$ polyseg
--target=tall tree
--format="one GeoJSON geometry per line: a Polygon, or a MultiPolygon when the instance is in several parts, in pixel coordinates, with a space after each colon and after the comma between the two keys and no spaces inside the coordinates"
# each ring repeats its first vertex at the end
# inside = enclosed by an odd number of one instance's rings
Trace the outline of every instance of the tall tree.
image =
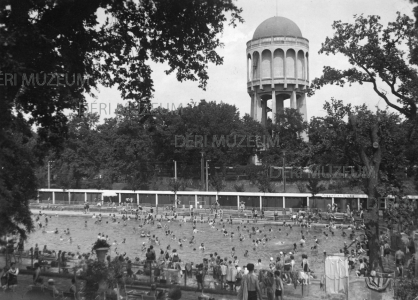
{"type": "Polygon", "coordinates": [[[149,62],[168,62],[169,68],[166,73],[176,72],[177,79],[181,81],[186,80],[199,81],[200,88],[205,88],[208,80],[207,68],[209,63],[222,64],[223,60],[216,51],[222,44],[218,38],[218,34],[222,33],[229,13],[229,24],[233,26],[243,21],[240,15],[242,10],[235,5],[232,0],[219,0],[199,1],[195,0],[179,1],[152,0],[136,1],[132,0],[54,1],[43,0],[35,2],[29,0],[15,1],[1,1],[0,8],[1,19],[0,38],[2,45],[0,52],[0,68],[4,74],[13,74],[13,81],[0,86],[0,98],[2,105],[0,118],[4,124],[8,123],[13,109],[27,113],[29,122],[39,126],[41,136],[50,141],[61,138],[57,135],[65,129],[64,109],[77,109],[84,101],[84,93],[89,93],[100,84],[107,86],[117,86],[123,99],[130,99],[139,102],[141,110],[146,110],[153,91],[153,82],[149,62]],[[36,75],[34,83],[21,86],[32,74],[36,75]],[[44,76],[53,83],[42,84],[44,76]]]}
{"type": "MultiPolygon", "coordinates": [[[[418,95],[418,18],[414,25],[414,21],[409,17],[398,13],[395,21],[390,23],[385,27],[379,23],[380,16],[356,16],[353,24],[335,21],[332,27],[335,31],[334,36],[325,40],[319,52],[328,55],[342,54],[353,67],[343,70],[328,66],[323,67],[323,76],[313,79],[309,95],[313,95],[315,91],[329,84],[335,84],[342,87],[347,84],[351,85],[355,83],[362,84],[370,84],[377,96],[384,100],[387,106],[409,119],[405,125],[408,135],[409,144],[406,145],[409,153],[418,153],[418,119],[417,115],[418,95]]],[[[410,155],[409,159],[411,166],[418,163],[418,155],[410,155]]],[[[414,12],[418,14],[418,7],[415,7],[414,12]]],[[[415,178],[418,184],[418,171],[415,178]]]]}
{"type": "Polygon", "coordinates": [[[209,182],[210,180],[210,184],[216,191],[218,193],[224,189],[226,185],[225,184],[225,176],[223,172],[216,172],[216,170],[214,170],[210,177],[209,182]]]}
{"type": "Polygon", "coordinates": [[[311,193],[313,197],[318,194],[323,190],[325,189],[324,185],[323,185],[319,182],[321,181],[319,177],[317,176],[313,176],[308,179],[308,184],[306,184],[306,186],[311,193]]]}
{"type": "Polygon", "coordinates": [[[34,170],[37,164],[37,160],[34,154],[35,141],[36,137],[32,134],[30,128],[26,123],[22,115],[13,116],[13,127],[8,129],[3,129],[0,134],[0,236],[4,236],[9,233],[18,233],[24,238],[33,228],[33,224],[29,209],[29,199],[36,199],[36,179],[34,170]]]}
{"type": "Polygon", "coordinates": [[[100,163],[97,159],[100,151],[96,129],[99,119],[98,114],[83,114],[81,115],[71,114],[68,126],[69,128],[68,137],[64,143],[64,150],[59,153],[55,153],[52,157],[47,158],[54,160],[52,164],[59,188],[85,188],[89,186],[81,186],[83,179],[92,179],[98,175],[100,170],[100,163]]]}
{"type": "MultiPolygon", "coordinates": [[[[16,230],[19,222],[28,230],[32,229],[26,200],[36,196],[36,181],[32,175],[34,165],[31,156],[21,159],[27,147],[25,139],[18,142],[15,136],[28,136],[28,128],[36,125],[38,142],[32,148],[40,161],[48,153],[51,147],[60,147],[68,132],[66,110],[76,110],[85,103],[85,94],[90,93],[101,84],[108,87],[116,86],[124,99],[131,99],[139,103],[141,114],[148,106],[153,90],[150,61],[168,64],[167,74],[175,72],[178,80],[198,81],[201,88],[205,88],[208,80],[207,67],[209,63],[222,64],[222,58],[216,51],[222,45],[218,37],[223,31],[228,14],[231,26],[243,21],[240,15],[241,11],[231,0],[210,0],[206,1],[192,0],[181,1],[171,0],[109,0],[37,1],[25,0],[17,1],[8,0],[0,2],[0,68],[1,72],[0,97],[0,165],[14,164],[15,171],[6,170],[1,173],[3,183],[0,188],[1,199],[17,210],[15,217],[2,218],[3,228],[16,230]],[[28,183],[22,182],[19,188],[15,187],[14,172],[22,169],[26,170],[28,183]],[[20,189],[26,191],[18,195],[14,194],[20,189]],[[10,152],[15,155],[11,161],[10,152]]],[[[143,115],[140,121],[144,122],[149,115],[143,115]]],[[[3,215],[9,212],[2,210],[3,215]]]]}
{"type": "Polygon", "coordinates": [[[259,157],[263,165],[264,164],[273,166],[282,165],[283,155],[285,155],[286,163],[287,166],[291,166],[297,163],[306,144],[301,135],[308,127],[307,122],[303,121],[302,115],[295,109],[286,108],[275,116],[277,121],[269,123],[266,130],[270,140],[266,139],[266,144],[263,150],[259,152],[259,157]]]}
{"type": "Polygon", "coordinates": [[[370,83],[375,92],[388,106],[411,119],[416,119],[417,115],[418,83],[418,73],[411,60],[411,51],[417,43],[416,33],[413,20],[409,17],[399,13],[395,22],[390,22],[385,29],[379,22],[380,16],[355,16],[354,24],[344,23],[336,20],[331,27],[336,31],[331,39],[327,37],[319,52],[327,55],[343,54],[353,67],[342,71],[329,66],[324,67],[322,77],[314,79],[311,86],[310,95],[314,94],[315,90],[319,89],[328,84],[336,84],[342,87],[346,84],[362,83],[370,83]],[[397,100],[393,101],[382,87],[386,88],[397,100]]]}
{"type": "Polygon", "coordinates": [[[198,103],[192,102],[172,114],[162,109],[152,112],[156,122],[154,140],[158,160],[171,165],[173,160],[177,160],[181,177],[191,178],[192,174],[200,174],[201,151],[205,153],[205,158],[211,160],[211,164],[234,166],[248,163],[250,159],[259,149],[255,143],[255,137],[264,135],[263,127],[247,115],[240,119],[237,107],[224,103],[209,102],[202,100],[198,103]],[[188,167],[181,171],[183,165],[188,167]]]}
{"type": "Polygon", "coordinates": [[[379,110],[375,113],[368,110],[365,105],[352,108],[350,105],[345,106],[341,101],[333,100],[329,103],[324,104],[324,108],[327,112],[327,116],[314,119],[309,131],[310,141],[310,160],[321,162],[328,160],[334,164],[355,166],[357,173],[351,175],[351,179],[360,184],[374,206],[371,212],[365,217],[366,232],[369,242],[371,267],[376,260],[382,265],[378,254],[379,246],[379,225],[378,204],[378,199],[390,194],[394,187],[402,191],[402,186],[397,173],[406,164],[404,150],[407,143],[406,133],[402,131],[401,120],[397,114],[379,110]]]}

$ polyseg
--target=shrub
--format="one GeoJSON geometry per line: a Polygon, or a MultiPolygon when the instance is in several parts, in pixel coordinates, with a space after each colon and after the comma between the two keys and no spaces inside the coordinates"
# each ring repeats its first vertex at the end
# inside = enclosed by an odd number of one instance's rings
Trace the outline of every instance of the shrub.
{"type": "Polygon", "coordinates": [[[245,192],[245,188],[244,183],[239,184],[237,181],[234,185],[234,188],[236,192],[245,192]]]}
{"type": "Polygon", "coordinates": [[[92,249],[93,250],[95,250],[99,248],[108,248],[110,247],[109,243],[105,240],[101,239],[97,239],[97,241],[93,244],[92,249]]]}

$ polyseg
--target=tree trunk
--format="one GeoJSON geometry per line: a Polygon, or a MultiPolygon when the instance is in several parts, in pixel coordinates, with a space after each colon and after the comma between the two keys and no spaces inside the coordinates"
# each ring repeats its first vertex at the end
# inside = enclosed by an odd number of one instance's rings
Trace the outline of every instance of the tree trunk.
{"type": "MultiPolygon", "coordinates": [[[[374,205],[371,209],[371,212],[365,214],[365,224],[366,228],[365,233],[369,242],[369,272],[373,269],[376,263],[376,261],[379,266],[383,272],[383,265],[380,253],[380,247],[379,238],[380,234],[379,229],[379,203],[377,187],[379,180],[379,171],[382,158],[381,144],[379,144],[378,129],[378,124],[376,121],[370,129],[371,141],[373,145],[373,154],[369,157],[366,153],[366,149],[363,145],[359,147],[359,155],[365,167],[366,167],[367,189],[368,198],[375,201],[374,205]],[[374,146],[377,142],[377,147],[374,146]]],[[[352,117],[350,119],[355,128],[356,125],[356,119],[352,117]]]]}
{"type": "Polygon", "coordinates": [[[365,214],[365,224],[366,228],[365,232],[369,242],[368,244],[369,248],[369,272],[373,269],[376,262],[381,269],[381,271],[384,271],[383,265],[382,258],[380,254],[380,243],[379,239],[380,235],[379,224],[379,207],[380,205],[377,193],[376,187],[378,183],[378,179],[377,175],[379,164],[377,164],[376,173],[369,175],[367,186],[368,184],[368,196],[371,201],[372,198],[375,202],[374,205],[371,209],[370,213],[365,214]]]}
{"type": "Polygon", "coordinates": [[[418,230],[417,230],[413,232],[413,241],[415,245],[415,254],[414,252],[415,261],[414,272],[415,278],[418,278],[418,230]]]}

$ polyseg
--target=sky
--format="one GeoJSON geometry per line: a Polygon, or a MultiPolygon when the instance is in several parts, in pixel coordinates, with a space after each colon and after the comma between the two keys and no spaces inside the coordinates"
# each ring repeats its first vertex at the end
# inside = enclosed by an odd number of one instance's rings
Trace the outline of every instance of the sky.
{"type": "MultiPolygon", "coordinates": [[[[252,39],[253,34],[258,25],[267,19],[276,15],[288,18],[295,22],[301,30],[303,36],[309,40],[310,73],[308,78],[312,79],[321,76],[323,67],[330,66],[341,69],[350,67],[344,56],[329,56],[317,54],[327,36],[333,36],[332,23],[336,20],[352,23],[355,15],[380,15],[383,26],[395,20],[397,11],[413,17],[412,11],[413,5],[407,0],[294,0],[290,1],[278,0],[238,0],[235,4],[243,9],[242,15],[244,23],[240,23],[234,28],[226,25],[223,33],[220,38],[224,44],[223,48],[218,49],[218,53],[224,57],[224,64],[220,66],[210,64],[208,70],[209,79],[206,91],[198,88],[198,82],[178,82],[174,74],[167,75],[163,72],[169,68],[166,64],[160,64],[150,63],[153,72],[152,76],[155,92],[151,101],[154,107],[160,106],[171,109],[187,105],[192,99],[196,102],[202,99],[235,105],[239,110],[241,116],[250,113],[250,107],[251,99],[247,92],[246,61],[246,42],[252,39]]],[[[346,104],[359,105],[366,103],[370,109],[385,109],[387,104],[374,93],[370,84],[356,85],[349,87],[326,86],[307,99],[307,106],[308,120],[313,116],[324,116],[323,104],[333,97],[342,101],[346,104]]],[[[112,88],[100,87],[96,93],[97,99],[87,98],[90,111],[99,113],[99,107],[101,107],[100,115],[101,119],[114,116],[113,112],[118,103],[124,103],[119,94],[116,87],[112,88]]]]}

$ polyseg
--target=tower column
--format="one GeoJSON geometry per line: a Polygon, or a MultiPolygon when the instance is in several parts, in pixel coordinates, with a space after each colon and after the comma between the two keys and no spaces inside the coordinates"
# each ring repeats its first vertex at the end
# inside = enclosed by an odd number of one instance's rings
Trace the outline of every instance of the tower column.
{"type": "Polygon", "coordinates": [[[296,94],[295,90],[293,90],[290,98],[290,108],[296,109],[296,94]]]}
{"type": "Polygon", "coordinates": [[[307,114],[306,99],[306,95],[304,92],[297,100],[297,107],[298,111],[302,116],[304,121],[307,121],[307,114]]]}
{"type": "Polygon", "coordinates": [[[258,54],[259,60],[258,66],[259,64],[259,71],[258,69],[259,75],[259,89],[261,90],[263,89],[262,82],[262,74],[263,76],[262,69],[262,51],[259,51],[259,56],[258,54]]]}
{"type": "Polygon", "coordinates": [[[267,124],[267,101],[265,100],[260,99],[262,112],[262,118],[261,122],[263,126],[266,126],[267,124]]]}
{"type": "Polygon", "coordinates": [[[276,109],[277,113],[283,112],[284,110],[284,103],[283,96],[279,96],[279,99],[276,100],[276,109]]]}
{"type": "MultiPolygon", "coordinates": [[[[297,101],[298,112],[302,115],[303,121],[307,121],[307,114],[306,97],[306,93],[303,93],[299,98],[297,101]]],[[[305,141],[308,141],[308,136],[306,131],[304,131],[300,133],[301,138],[305,141]]]]}
{"type": "Polygon", "coordinates": [[[284,74],[284,89],[288,88],[287,87],[287,50],[285,49],[283,49],[284,53],[284,62],[283,60],[284,68],[283,72],[284,74]]]}
{"type": "Polygon", "coordinates": [[[298,52],[296,48],[295,51],[295,71],[296,83],[295,88],[298,89],[298,80],[300,76],[300,74],[298,74],[299,63],[298,60],[299,54],[299,50],[298,52]]]}
{"type": "Polygon", "coordinates": [[[250,80],[249,69],[249,58],[247,53],[246,61],[247,59],[246,63],[247,61],[247,82],[251,81],[250,80]]]}
{"type": "Polygon", "coordinates": [[[272,123],[275,124],[276,122],[277,106],[275,90],[272,90],[272,123]]]}
{"type": "Polygon", "coordinates": [[[271,79],[271,88],[274,89],[274,50],[270,51],[271,53],[271,75],[270,73],[271,79]]]}
{"type": "Polygon", "coordinates": [[[254,105],[253,108],[253,119],[259,122],[263,121],[262,120],[262,105],[260,97],[256,92],[254,92],[252,101],[254,105]]]}
{"type": "Polygon", "coordinates": [[[251,59],[251,66],[249,66],[250,68],[249,72],[251,83],[251,89],[253,92],[254,88],[254,82],[253,84],[254,78],[254,63],[253,59],[254,59],[253,53],[250,53],[251,59]]]}
{"type": "Polygon", "coordinates": [[[254,108],[255,106],[255,94],[254,92],[251,96],[251,102],[250,115],[254,120],[255,118],[254,114],[255,112],[254,108]]]}

